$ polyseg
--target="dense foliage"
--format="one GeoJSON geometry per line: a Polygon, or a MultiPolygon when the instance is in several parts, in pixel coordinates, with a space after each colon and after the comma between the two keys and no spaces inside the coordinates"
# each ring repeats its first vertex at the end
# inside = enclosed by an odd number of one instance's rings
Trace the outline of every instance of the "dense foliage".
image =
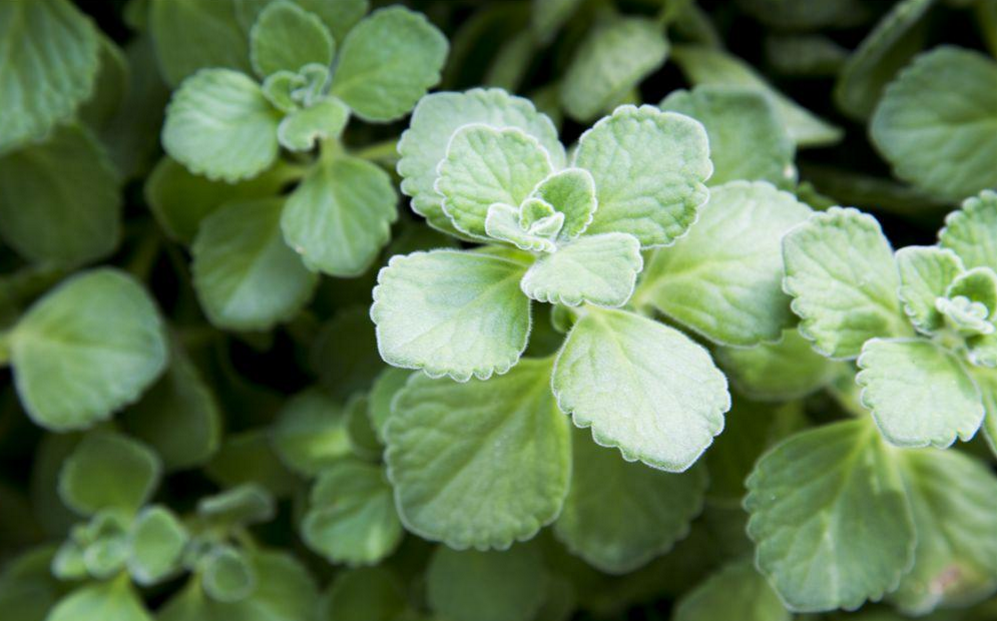
{"type": "Polygon", "coordinates": [[[0,0],[0,362],[0,617],[5,621],[558,621],[579,620],[798,621],[994,621],[997,606],[997,0],[493,0],[0,0]]]}

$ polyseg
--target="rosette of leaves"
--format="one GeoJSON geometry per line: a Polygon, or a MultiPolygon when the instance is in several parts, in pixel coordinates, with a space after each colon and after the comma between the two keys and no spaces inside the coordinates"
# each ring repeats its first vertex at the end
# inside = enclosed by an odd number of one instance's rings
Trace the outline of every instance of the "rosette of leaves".
{"type": "MultiPolygon", "coordinates": [[[[457,548],[505,548],[557,518],[565,502],[580,502],[597,489],[578,488],[576,501],[568,493],[572,443],[563,410],[579,427],[590,427],[596,443],[621,450],[624,458],[670,472],[687,471],[721,429],[730,400],[725,379],[704,349],[680,331],[625,309],[643,265],[642,250],[671,244],[689,231],[709,193],[704,183],[712,172],[705,129],[689,117],[648,106],[622,106],[583,135],[570,162],[550,120],[528,102],[498,89],[432,94],[421,100],[399,145],[402,191],[412,197],[412,207],[436,228],[483,245],[473,250],[439,250],[394,257],[380,273],[371,310],[382,358],[394,366],[419,370],[396,395],[384,431],[387,465],[402,520],[409,531],[457,548]],[[557,325],[571,330],[554,356],[522,358],[539,304],[554,304],[557,325]]],[[[564,536],[582,550],[602,545],[589,529],[610,528],[611,515],[585,513],[594,525],[565,527],[564,536]]],[[[590,555],[611,572],[634,566],[633,558],[610,559],[597,548],[590,555]]],[[[692,491],[675,509],[694,515],[697,495],[692,491]]],[[[695,472],[675,476],[676,486],[698,486],[695,472]]],[[[676,532],[666,528],[657,549],[670,546],[676,532]]],[[[640,466],[620,476],[640,478],[640,466]]]]}
{"type": "Polygon", "coordinates": [[[149,190],[156,213],[178,237],[192,236],[194,286],[208,317],[218,327],[240,330],[263,330],[294,316],[311,297],[319,273],[348,278],[365,272],[389,239],[398,201],[390,175],[373,162],[347,149],[341,138],[352,115],[371,123],[386,123],[403,117],[438,79],[449,46],[441,33],[421,15],[398,6],[377,10],[347,29],[333,20],[350,5],[359,5],[362,16],[366,3],[347,2],[332,8],[315,3],[274,0],[257,12],[248,33],[248,61],[255,76],[225,66],[202,67],[186,77],[172,96],[162,134],[164,149],[195,178],[167,164],[149,190]],[[298,182],[289,194],[281,195],[284,186],[298,182]],[[193,194],[201,197],[194,206],[185,198],[193,194]]]}

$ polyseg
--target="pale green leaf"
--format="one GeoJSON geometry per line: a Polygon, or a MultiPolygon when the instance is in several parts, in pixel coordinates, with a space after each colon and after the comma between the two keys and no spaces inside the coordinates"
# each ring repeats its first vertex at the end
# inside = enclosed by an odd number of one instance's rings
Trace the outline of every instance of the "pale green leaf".
{"type": "Polygon", "coordinates": [[[405,369],[390,367],[383,370],[377,378],[371,388],[368,405],[368,414],[372,425],[379,440],[384,442],[384,431],[392,412],[392,403],[395,397],[413,373],[405,369]]]}
{"type": "Polygon", "coordinates": [[[440,81],[440,73],[449,48],[445,36],[421,14],[400,6],[394,6],[376,11],[359,23],[346,37],[337,60],[337,65],[331,91],[349,105],[361,119],[378,122],[390,121],[404,116],[429,89],[440,81]]]}
{"type": "MultiPolygon", "coordinates": [[[[295,4],[320,18],[336,42],[341,42],[349,31],[369,10],[369,0],[293,0],[295,4]]],[[[236,9],[237,17],[241,26],[248,33],[260,13],[270,4],[271,0],[237,0],[236,9]]]]}
{"type": "Polygon", "coordinates": [[[67,0],[33,0],[0,3],[0,38],[3,42],[0,64],[4,69],[0,74],[0,107],[4,111],[0,118],[0,154],[28,142],[42,138],[59,123],[72,116],[77,107],[92,94],[98,76],[100,43],[99,32],[92,21],[67,0]]]}
{"type": "Polygon", "coordinates": [[[574,165],[589,170],[595,181],[598,208],[586,233],[622,232],[635,235],[644,247],[669,245],[684,234],[696,219],[698,210],[710,196],[704,184],[712,173],[707,135],[701,123],[682,115],[662,111],[652,106],[621,106],[581,136],[574,159],[574,165]]]}
{"type": "Polygon", "coordinates": [[[892,166],[895,174],[915,187],[944,199],[957,200],[997,185],[997,168],[992,163],[997,160],[997,89],[992,87],[997,81],[997,62],[978,52],[955,47],[943,46],[916,57],[885,90],[870,124],[871,137],[878,150],[892,166]]]}
{"type": "Polygon", "coordinates": [[[122,577],[104,582],[85,583],[59,601],[46,618],[46,621],[153,621],[152,615],[147,611],[141,598],[126,577],[122,577]]]}
{"type": "Polygon", "coordinates": [[[371,316],[377,327],[378,348],[383,359],[394,366],[423,370],[433,377],[447,375],[464,382],[473,376],[486,380],[494,373],[505,373],[516,363],[526,346],[531,323],[529,299],[519,291],[519,282],[527,267],[508,258],[458,251],[440,250],[394,257],[378,276],[378,286],[374,289],[371,316]]]}
{"type": "Polygon", "coordinates": [[[212,600],[223,603],[235,603],[247,599],[257,588],[258,578],[247,554],[229,545],[219,545],[201,560],[199,568],[201,582],[205,592],[212,600]]]}
{"type": "Polygon", "coordinates": [[[278,140],[283,147],[291,151],[311,151],[319,140],[339,138],[349,119],[349,108],[341,101],[333,97],[326,97],[307,108],[291,112],[280,123],[277,130],[278,140]]]}
{"type": "Polygon", "coordinates": [[[531,195],[551,205],[555,211],[564,214],[564,223],[557,237],[563,240],[574,239],[585,231],[593,219],[597,206],[595,183],[589,171],[579,168],[570,168],[554,173],[539,184],[531,195]]]}
{"type": "Polygon", "coordinates": [[[554,534],[569,550],[603,572],[621,574],[635,570],[668,551],[678,541],[688,534],[690,522],[702,510],[707,478],[705,469],[699,466],[681,474],[663,472],[622,460],[616,452],[597,445],[585,431],[576,429],[573,434],[573,462],[571,483],[564,507],[554,526],[554,534]]]}
{"type": "Polygon", "coordinates": [[[979,390],[956,355],[927,340],[921,339],[873,339],[865,344],[857,362],[861,371],[855,379],[862,388],[862,403],[870,410],[885,438],[894,445],[905,447],[935,446],[941,448],[951,445],[957,438],[966,441],[976,433],[985,414],[979,390]]]}
{"type": "Polygon", "coordinates": [[[282,197],[227,204],[204,220],[192,246],[194,288],[209,320],[218,327],[236,330],[265,330],[296,315],[311,296],[317,283],[317,276],[305,268],[293,250],[286,244],[281,232],[281,216],[285,206],[282,197]]]}
{"type": "Polygon", "coordinates": [[[517,128],[497,129],[484,124],[470,124],[459,129],[451,138],[445,157],[439,164],[435,190],[443,196],[442,209],[458,230],[473,237],[486,237],[485,220],[490,206],[497,203],[518,207],[530,194],[535,187],[553,171],[550,158],[537,139],[517,128]]]}
{"type": "Polygon", "coordinates": [[[286,0],[278,0],[267,5],[259,14],[250,32],[250,56],[253,67],[261,78],[282,70],[297,72],[307,64],[316,63],[328,67],[332,61],[335,49],[335,42],[328,30],[317,16],[286,0]]]}
{"type": "Polygon", "coordinates": [[[136,512],[151,496],[159,482],[162,466],[158,457],[145,445],[116,432],[96,431],[87,435],[63,464],[59,477],[59,494],[65,504],[82,515],[91,515],[105,509],[115,509],[130,513],[136,512]]]}
{"type": "Polygon", "coordinates": [[[560,246],[555,252],[542,257],[530,267],[520,283],[521,289],[529,298],[542,302],[572,306],[578,306],[584,302],[610,307],[619,307],[626,303],[633,292],[637,276],[643,267],[639,241],[631,235],[620,233],[606,233],[596,235],[584,236],[560,246]]]}
{"type": "Polygon", "coordinates": [[[964,334],[991,334],[995,331],[992,322],[996,316],[992,313],[997,310],[997,273],[986,267],[975,267],[955,278],[945,292],[945,300],[936,300],[936,308],[964,334]],[[958,307],[965,306],[965,313],[953,313],[953,306],[958,307]]]}
{"type": "Polygon", "coordinates": [[[623,94],[635,87],[664,63],[668,53],[669,46],[662,26],[653,20],[636,17],[611,17],[598,20],[579,46],[561,81],[560,90],[561,103],[569,116],[581,122],[589,122],[618,102],[623,94]]]}
{"type": "Polygon", "coordinates": [[[670,247],[657,250],[644,276],[635,300],[638,305],[650,305],[713,341],[724,345],[747,346],[779,339],[783,330],[794,322],[788,298],[782,289],[784,271],[781,242],[786,232],[808,218],[811,209],[788,193],[778,190],[767,182],[733,181],[711,190],[710,200],[701,210],[699,220],[686,236],[670,247]]]}
{"type": "Polygon", "coordinates": [[[374,567],[350,570],[337,574],[326,601],[324,617],[324,621],[398,621],[407,608],[406,598],[401,586],[393,574],[383,567],[374,567]]]}
{"type": "Polygon", "coordinates": [[[997,270],[997,192],[985,190],[977,196],[968,198],[962,204],[961,209],[952,212],[945,218],[945,225],[938,234],[940,245],[954,251],[968,268],[987,267],[997,270]]]}
{"type": "Polygon", "coordinates": [[[523,211],[544,211],[548,214],[540,219],[542,225],[550,225],[559,229],[563,226],[564,218],[563,214],[556,213],[551,205],[540,199],[530,198],[519,208],[500,203],[492,204],[488,209],[484,221],[484,229],[487,235],[493,239],[510,243],[522,250],[548,253],[556,250],[556,243],[550,238],[554,236],[531,233],[532,225],[523,226],[523,211]]]}
{"type": "Polygon", "coordinates": [[[189,534],[179,518],[168,509],[160,505],[144,509],[136,518],[129,535],[130,554],[127,561],[129,572],[135,581],[144,585],[154,584],[164,579],[180,568],[182,556],[189,539],[189,534]]]}
{"type": "Polygon", "coordinates": [[[986,412],[982,427],[984,440],[989,447],[993,455],[997,458],[997,370],[990,368],[982,368],[976,367],[971,369],[971,374],[981,393],[982,399],[986,412]]]}
{"type": "Polygon", "coordinates": [[[57,130],[43,143],[28,146],[0,158],[0,234],[6,244],[30,261],[54,263],[72,267],[109,255],[116,248],[120,235],[121,200],[118,175],[106,152],[90,131],[79,125],[68,125],[57,130]]]}
{"type": "Polygon", "coordinates": [[[456,551],[442,546],[437,549],[430,562],[427,574],[427,597],[430,608],[441,617],[454,621],[530,621],[538,611],[542,603],[548,578],[542,559],[535,547],[520,545],[504,552],[456,551]]]}
{"type": "Polygon", "coordinates": [[[882,440],[870,420],[849,420],[802,432],[777,445],[759,461],[747,482],[749,492],[744,505],[751,515],[746,531],[756,544],[756,564],[790,610],[802,612],[857,608],[867,600],[877,600],[897,586],[913,560],[915,537],[911,512],[893,452],[882,440]]]}
{"type": "Polygon", "coordinates": [[[723,619],[737,619],[741,621],[790,621],[792,616],[766,581],[750,562],[741,561],[727,564],[681,598],[675,607],[674,621],[717,621],[723,619]]]}
{"type": "Polygon", "coordinates": [[[901,452],[902,471],[911,505],[917,537],[914,566],[889,597],[897,606],[909,614],[923,614],[941,606],[963,606],[975,603],[992,594],[997,587],[997,480],[989,468],[971,457],[956,451],[917,450],[901,452]]]}
{"type": "Polygon", "coordinates": [[[60,284],[32,306],[15,327],[11,337],[11,356],[17,389],[27,413],[39,424],[54,430],[83,429],[96,421],[109,418],[114,411],[136,400],[160,375],[166,367],[168,352],[162,322],[154,304],[146,292],[133,278],[113,269],[101,269],[78,274],[60,284]]]}
{"type": "Polygon", "coordinates": [[[784,290],[793,297],[792,310],[801,318],[800,333],[813,342],[816,350],[829,357],[848,359],[858,355],[864,342],[873,337],[905,336],[911,332],[897,297],[900,280],[891,247],[874,217],[850,208],[846,209],[835,207],[825,212],[813,214],[808,221],[787,233],[783,240],[783,255],[786,273],[784,290]]]}
{"type": "Polygon", "coordinates": [[[731,407],[726,379],[716,367],[705,349],[675,329],[628,312],[592,308],[576,323],[558,357],[553,378],[553,387],[561,410],[572,415],[577,427],[591,427],[596,442],[600,445],[619,448],[627,461],[639,460],[650,466],[670,471],[683,471],[690,467],[723,428],[723,413],[731,407]]]}
{"type": "Polygon", "coordinates": [[[308,173],[302,183],[289,197],[281,222],[284,238],[310,269],[336,276],[356,276],[366,271],[390,237],[390,226],[397,218],[397,198],[390,176],[376,165],[358,158],[343,156],[321,161],[308,173]]]}
{"type": "Polygon", "coordinates": [[[280,118],[278,113],[265,98],[259,85],[246,75],[231,70],[211,68],[202,70],[185,80],[174,93],[167,109],[162,138],[164,149],[193,173],[204,175],[213,180],[221,179],[232,183],[255,176],[272,166],[278,155],[279,147],[276,133],[280,118]]]}
{"type": "Polygon", "coordinates": [[[255,482],[242,484],[215,495],[201,498],[197,505],[197,516],[202,523],[211,529],[222,532],[272,519],[275,512],[274,499],[267,490],[255,482]]]}
{"type": "Polygon", "coordinates": [[[316,476],[349,454],[351,449],[346,427],[346,414],[341,405],[337,403],[322,389],[316,387],[301,392],[289,399],[278,414],[271,435],[272,444],[279,457],[291,469],[306,476],[316,476]]]}
{"type": "Polygon", "coordinates": [[[393,412],[386,429],[388,473],[395,489],[398,508],[406,528],[422,537],[443,542],[454,548],[506,549],[516,540],[527,540],[557,517],[568,490],[571,447],[567,421],[555,404],[550,388],[551,359],[525,359],[504,375],[462,383],[415,375],[394,400],[393,412]]]}
{"type": "Polygon", "coordinates": [[[420,215],[425,216],[432,226],[445,232],[456,232],[442,208],[443,197],[434,189],[439,163],[445,158],[451,138],[456,131],[465,125],[479,123],[500,129],[510,127],[519,129],[536,139],[547,153],[554,169],[563,169],[566,160],[564,149],[558,139],[556,128],[548,117],[538,112],[530,100],[512,96],[500,89],[473,89],[463,93],[444,92],[431,94],[421,99],[413,112],[409,128],[403,133],[398,145],[398,151],[401,156],[397,168],[402,178],[401,191],[412,198],[412,209],[420,215]]]}
{"type": "Polygon", "coordinates": [[[963,264],[958,255],[947,249],[935,247],[911,246],[897,251],[896,258],[901,283],[898,294],[904,306],[904,310],[915,327],[921,332],[929,334],[940,328],[944,322],[944,318],[936,308],[936,298],[945,297],[949,286],[964,270],[963,264]]]}
{"type": "Polygon", "coordinates": [[[251,69],[248,51],[248,33],[251,22],[242,28],[237,18],[240,0],[149,0],[149,31],[155,46],[156,58],[165,81],[175,87],[186,78],[200,69],[211,67],[227,68],[248,73],[251,69]]]}
{"type": "Polygon", "coordinates": [[[374,564],[392,553],[402,539],[403,531],[395,506],[391,488],[386,479],[381,466],[353,460],[347,460],[331,466],[322,474],[311,491],[309,506],[301,525],[302,538],[311,549],[334,563],[345,563],[352,566],[374,564]]]}
{"type": "Polygon", "coordinates": [[[797,174],[794,164],[795,144],[780,121],[777,109],[771,99],[757,89],[727,85],[702,85],[690,91],[679,90],[673,92],[659,104],[660,109],[688,115],[704,124],[709,140],[710,158],[714,166],[714,174],[710,177],[709,185],[715,186],[736,180],[759,180],[766,181],[785,189],[795,183],[797,174]]]}

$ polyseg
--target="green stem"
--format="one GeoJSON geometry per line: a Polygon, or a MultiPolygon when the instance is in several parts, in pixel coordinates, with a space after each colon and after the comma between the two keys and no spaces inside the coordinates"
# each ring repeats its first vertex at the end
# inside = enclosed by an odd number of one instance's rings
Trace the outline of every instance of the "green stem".
{"type": "Polygon", "coordinates": [[[391,139],[381,142],[372,144],[358,150],[354,155],[357,157],[370,161],[383,162],[396,160],[399,156],[397,150],[397,139],[391,139]]]}

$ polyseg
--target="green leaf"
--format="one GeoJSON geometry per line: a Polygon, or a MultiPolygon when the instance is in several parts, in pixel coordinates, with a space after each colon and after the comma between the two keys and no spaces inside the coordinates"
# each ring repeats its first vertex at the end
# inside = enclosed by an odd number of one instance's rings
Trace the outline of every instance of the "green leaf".
{"type": "MultiPolygon", "coordinates": [[[[350,29],[369,11],[369,0],[336,0],[331,2],[327,0],[294,0],[294,3],[310,13],[318,16],[333,37],[335,41],[342,41],[350,29]]],[[[249,31],[261,12],[270,4],[271,0],[239,0],[235,7],[239,22],[244,30],[249,31]]]]}
{"type": "Polygon", "coordinates": [[[997,311],[997,273],[986,267],[977,267],[957,276],[944,293],[946,300],[938,300],[935,307],[962,331],[971,334],[990,334],[994,332],[992,311],[997,311]],[[968,316],[953,313],[952,305],[961,306],[968,302],[968,316]]]}
{"type": "Polygon", "coordinates": [[[674,621],[715,621],[721,619],[738,619],[742,621],[791,621],[792,616],[766,581],[750,562],[741,561],[727,564],[681,598],[675,608],[674,621]]]}
{"type": "Polygon", "coordinates": [[[149,31],[155,46],[156,58],[163,77],[170,86],[175,87],[185,79],[200,69],[211,67],[226,68],[249,73],[251,69],[248,52],[248,34],[250,22],[242,29],[236,16],[245,0],[214,0],[207,2],[200,0],[149,0],[149,31]]]}
{"type": "Polygon", "coordinates": [[[834,91],[834,98],[838,108],[856,120],[867,120],[872,114],[887,84],[895,75],[922,47],[929,22],[925,17],[935,0],[905,0],[896,3],[867,36],[842,67],[834,91]]]}
{"type": "Polygon", "coordinates": [[[105,509],[116,509],[132,514],[146,503],[158,485],[162,468],[159,458],[145,445],[116,432],[96,431],[87,435],[63,464],[59,477],[59,494],[65,504],[82,515],[91,515],[105,509]]]}
{"type": "Polygon", "coordinates": [[[571,485],[562,511],[554,526],[554,534],[570,551],[601,571],[613,574],[621,574],[631,572],[671,549],[674,544],[688,534],[690,522],[702,509],[707,480],[705,468],[697,467],[681,474],[666,473],[621,460],[616,452],[599,446],[583,431],[576,429],[573,434],[573,460],[571,485]]]}
{"type": "Polygon", "coordinates": [[[537,198],[529,198],[518,208],[503,203],[495,203],[489,206],[484,221],[484,229],[487,235],[493,239],[510,243],[522,250],[548,253],[556,250],[556,244],[551,238],[555,236],[564,223],[564,214],[557,213],[549,203],[537,198]],[[535,223],[524,226],[524,212],[531,212],[542,215],[535,223]],[[551,233],[548,229],[558,229],[551,233]]]}
{"type": "Polygon", "coordinates": [[[397,218],[396,204],[397,198],[390,176],[376,165],[358,158],[346,156],[322,161],[309,172],[302,183],[290,196],[280,224],[288,244],[299,254],[307,267],[335,276],[356,276],[366,271],[390,237],[390,226],[397,218]]]}
{"type": "Polygon", "coordinates": [[[206,526],[217,531],[226,531],[256,523],[266,522],[273,518],[275,511],[274,499],[268,491],[259,484],[252,482],[242,484],[215,495],[202,498],[197,505],[197,516],[206,526]]]}
{"type": "Polygon", "coordinates": [[[935,247],[911,246],[897,251],[896,258],[901,283],[898,294],[904,306],[904,310],[915,327],[922,333],[930,334],[939,329],[944,323],[944,317],[936,308],[936,298],[945,297],[948,288],[955,278],[964,272],[963,264],[958,255],[947,249],[935,247]]]}
{"type": "Polygon", "coordinates": [[[393,399],[405,385],[413,373],[405,369],[390,367],[383,370],[377,378],[371,388],[368,405],[368,414],[378,439],[383,443],[385,428],[391,416],[393,399]]]}
{"type": "Polygon", "coordinates": [[[938,607],[967,606],[990,596],[997,587],[997,479],[987,466],[968,456],[955,451],[918,450],[901,452],[901,468],[911,505],[917,537],[914,567],[902,580],[899,589],[889,596],[899,608],[910,614],[924,614],[938,607]]]}
{"type": "Polygon", "coordinates": [[[810,612],[840,608],[855,609],[867,600],[876,600],[895,588],[912,563],[915,540],[913,520],[893,451],[883,443],[870,421],[857,419],[832,424],[802,432],[777,445],[759,461],[747,482],[749,492],[744,505],[751,515],[746,532],[756,544],[756,564],[791,611],[810,612]]]}
{"type": "Polygon", "coordinates": [[[619,307],[626,303],[633,292],[637,276],[643,267],[639,241],[631,235],[620,233],[607,233],[597,235],[583,236],[560,247],[553,253],[542,257],[530,267],[521,282],[521,289],[529,298],[542,302],[572,306],[578,306],[584,302],[611,307],[619,307]]]}
{"type": "Polygon", "coordinates": [[[245,600],[257,589],[258,579],[249,557],[243,552],[231,546],[219,545],[206,556],[200,563],[201,582],[206,594],[215,601],[225,603],[233,603],[245,600]]]}
{"type": "Polygon", "coordinates": [[[327,621],[398,621],[408,606],[402,588],[392,573],[382,567],[373,567],[348,570],[337,574],[327,599],[326,610],[324,617],[327,621]]]}
{"type": "Polygon", "coordinates": [[[281,197],[229,203],[205,219],[192,245],[192,267],[194,287],[203,308],[210,321],[218,327],[235,330],[266,330],[295,316],[313,294],[318,277],[303,266],[295,253],[285,242],[280,225],[285,204],[281,197]]]}
{"type": "Polygon", "coordinates": [[[52,574],[51,567],[53,560],[54,546],[46,545],[32,548],[6,562],[3,571],[0,575],[0,608],[13,619],[20,621],[44,621],[50,609],[62,593],[62,585],[52,574]]]}
{"type": "Polygon", "coordinates": [[[445,157],[439,164],[435,190],[444,197],[442,208],[458,230],[474,237],[486,237],[485,220],[490,206],[496,203],[518,206],[531,194],[532,190],[553,171],[550,158],[537,139],[516,128],[497,129],[484,124],[471,124],[461,128],[452,136],[445,157]]]}
{"type": "Polygon", "coordinates": [[[146,609],[139,595],[125,577],[107,581],[85,584],[70,593],[58,602],[46,618],[46,621],[153,621],[153,617],[146,609]]]}
{"type": "Polygon", "coordinates": [[[283,147],[291,151],[311,151],[319,140],[338,139],[348,122],[350,110],[342,101],[333,97],[326,97],[307,108],[291,112],[280,122],[277,132],[278,140],[283,147]]]}
{"type": "Polygon", "coordinates": [[[506,372],[515,364],[526,347],[531,324],[529,299],[519,292],[519,282],[526,268],[515,261],[498,256],[446,250],[419,252],[405,256],[395,255],[378,276],[378,285],[373,291],[372,318],[377,327],[378,348],[385,361],[395,366],[423,370],[432,377],[448,375],[459,381],[466,381],[473,376],[483,379],[506,372]]]}
{"type": "Polygon", "coordinates": [[[422,15],[399,6],[395,6],[376,11],[362,21],[347,35],[338,58],[331,91],[349,105],[359,117],[367,121],[384,122],[397,119],[407,114],[421,97],[440,80],[440,71],[445,61],[449,46],[444,35],[422,15]]]}
{"type": "Polygon", "coordinates": [[[403,534],[402,526],[396,511],[391,487],[386,480],[381,466],[353,460],[347,460],[331,466],[322,474],[311,491],[309,507],[301,524],[302,538],[311,549],[334,563],[345,563],[351,566],[374,564],[391,554],[401,541],[403,534]]]}
{"type": "Polygon", "coordinates": [[[808,221],[787,233],[783,240],[783,255],[786,273],[784,290],[793,297],[792,309],[801,319],[800,332],[811,341],[818,352],[833,358],[851,359],[858,355],[864,342],[874,337],[906,336],[910,330],[897,298],[900,281],[890,245],[875,218],[854,209],[834,207],[825,212],[813,214],[808,221]]]}
{"type": "Polygon", "coordinates": [[[553,389],[561,410],[572,415],[575,425],[582,428],[591,427],[596,442],[603,446],[619,448],[627,461],[639,460],[652,467],[679,473],[689,468],[723,428],[723,413],[731,407],[726,379],[714,365],[707,351],[677,330],[628,312],[591,308],[574,326],[558,357],[553,376],[553,389]]]}
{"type": "Polygon", "coordinates": [[[165,507],[155,506],[143,510],[136,518],[129,535],[130,553],[127,561],[129,572],[135,581],[144,585],[150,585],[162,581],[180,568],[182,557],[189,539],[188,532],[178,517],[165,507]]]}
{"type": "Polygon", "coordinates": [[[985,414],[979,390],[956,355],[927,340],[921,339],[873,339],[865,344],[857,362],[861,372],[855,377],[862,390],[861,402],[872,411],[873,417],[886,439],[895,446],[910,447],[933,446],[943,448],[952,444],[958,438],[966,442],[976,433],[985,414]]]}
{"type": "Polygon", "coordinates": [[[174,93],[167,109],[162,138],[164,149],[192,172],[216,180],[220,179],[232,183],[258,175],[273,165],[278,155],[279,147],[276,133],[280,116],[264,96],[260,86],[246,75],[229,69],[203,69],[184,81],[174,93]]]}
{"type": "Polygon", "coordinates": [[[652,258],[635,299],[638,305],[650,305],[713,341],[722,345],[748,346],[779,339],[783,330],[794,323],[788,297],[782,290],[784,270],[781,248],[782,238],[792,227],[806,220],[812,210],[789,193],[783,192],[766,182],[734,181],[713,189],[708,204],[703,207],[696,225],[673,246],[658,250],[652,258]]]}
{"type": "Polygon", "coordinates": [[[567,421],[557,408],[550,390],[551,359],[524,359],[505,375],[462,383],[415,375],[394,400],[392,416],[386,428],[388,475],[394,486],[398,509],[406,528],[424,538],[443,542],[452,548],[506,549],[516,540],[527,540],[557,517],[568,490],[571,447],[567,421]]]}
{"type": "Polygon", "coordinates": [[[696,219],[698,210],[706,201],[709,195],[704,183],[712,173],[707,135],[701,124],[683,115],[663,112],[652,106],[627,106],[620,107],[581,136],[574,159],[574,165],[588,170],[595,180],[598,208],[586,233],[621,232],[631,234],[640,240],[643,247],[669,245],[684,234],[696,219]]]}
{"type": "Polygon", "coordinates": [[[556,128],[548,117],[538,112],[530,100],[512,96],[500,89],[473,89],[463,93],[444,92],[431,94],[421,99],[413,112],[409,127],[403,134],[398,144],[398,151],[401,156],[397,169],[402,178],[401,191],[412,198],[412,209],[418,214],[426,217],[432,226],[445,232],[456,231],[442,208],[443,197],[434,189],[438,165],[446,156],[451,137],[460,128],[470,124],[479,123],[498,129],[517,128],[536,139],[547,153],[554,169],[559,170],[565,166],[565,151],[558,139],[556,128]]]}
{"type": "Polygon", "coordinates": [[[48,262],[72,267],[104,257],[113,252],[120,238],[121,200],[118,175],[105,150],[88,130],[78,125],[69,125],[58,129],[44,142],[26,147],[0,158],[0,230],[4,241],[20,255],[33,262],[48,262]]]}
{"type": "Polygon", "coordinates": [[[127,534],[128,522],[132,516],[131,512],[123,512],[119,507],[112,507],[96,513],[89,523],[73,529],[72,537],[80,548],[82,563],[87,576],[101,580],[109,578],[120,573],[125,567],[129,550],[127,534]]]}
{"type": "Polygon", "coordinates": [[[748,87],[765,94],[775,105],[782,123],[799,148],[821,146],[836,143],[844,136],[842,130],[814,115],[775,89],[744,61],[721,50],[698,45],[686,45],[673,48],[673,58],[694,85],[722,85],[748,87]]]}
{"type": "Polygon", "coordinates": [[[430,608],[441,617],[455,621],[530,621],[539,610],[543,600],[548,576],[536,547],[520,545],[504,552],[458,551],[439,546],[430,561],[427,573],[427,597],[430,608]]]}
{"type": "Polygon", "coordinates": [[[106,36],[100,36],[99,70],[91,97],[77,110],[76,118],[80,123],[103,133],[121,111],[127,91],[130,87],[130,65],[124,51],[116,43],[106,36]]]}
{"type": "Polygon", "coordinates": [[[250,32],[250,57],[254,70],[262,78],[282,70],[297,72],[307,64],[316,63],[328,67],[333,60],[335,45],[332,35],[317,16],[286,0],[278,0],[267,5],[259,14],[250,32]]]}
{"type": "Polygon", "coordinates": [[[73,3],[66,0],[38,0],[27,2],[5,2],[0,7],[0,37],[4,42],[0,63],[5,69],[0,75],[0,107],[4,112],[0,119],[0,154],[26,143],[43,137],[59,123],[72,116],[77,107],[92,95],[98,73],[100,44],[99,33],[91,19],[80,12],[73,3]]]}
{"type": "Polygon", "coordinates": [[[764,400],[787,400],[801,398],[820,389],[829,383],[843,371],[842,365],[830,360],[814,351],[809,341],[802,336],[796,328],[783,330],[781,339],[774,343],[765,343],[749,348],[721,347],[715,353],[718,362],[739,391],[755,399],[764,400]]]}
{"type": "Polygon", "coordinates": [[[625,93],[639,85],[641,81],[661,67],[667,57],[669,46],[662,26],[651,19],[635,17],[614,17],[598,20],[580,44],[561,82],[560,91],[561,102],[568,115],[581,122],[589,122],[618,102],[625,93]]]}
{"type": "Polygon", "coordinates": [[[771,99],[756,89],[730,85],[703,85],[689,91],[680,90],[674,91],[658,105],[663,110],[684,114],[702,122],[709,137],[710,157],[715,169],[708,185],[717,186],[733,180],[756,180],[767,181],[781,188],[787,188],[795,183],[797,174],[794,164],[795,144],[780,121],[777,109],[771,99]]]}
{"type": "Polygon", "coordinates": [[[319,387],[305,390],[289,399],[278,414],[271,435],[273,447],[283,462],[291,469],[306,476],[316,476],[349,454],[351,450],[346,427],[346,414],[341,406],[319,387]]]}
{"type": "MultiPolygon", "coordinates": [[[[350,306],[340,311],[322,326],[315,337],[309,353],[310,366],[318,376],[321,384],[339,403],[347,403],[359,393],[367,393],[375,378],[385,367],[378,352],[375,326],[370,316],[369,309],[362,306],[350,306]]],[[[369,297],[369,285],[365,283],[363,291],[369,297]]]]}
{"type": "Polygon", "coordinates": [[[940,246],[953,250],[962,260],[967,268],[986,267],[997,270],[997,193],[986,189],[977,196],[968,198],[962,204],[961,209],[952,212],[946,216],[945,225],[938,234],[940,246]]]}
{"type": "Polygon", "coordinates": [[[821,28],[839,28],[859,25],[868,20],[869,8],[859,0],[738,0],[736,4],[752,17],[767,25],[784,30],[811,30],[821,28]]]}
{"type": "Polygon", "coordinates": [[[971,374],[981,393],[983,402],[986,412],[982,427],[984,441],[989,447],[993,455],[997,458],[997,370],[976,367],[971,369],[971,374]]]}
{"type": "Polygon", "coordinates": [[[997,185],[997,169],[992,165],[997,158],[997,89],[990,88],[997,80],[997,62],[978,52],[954,47],[942,46],[915,58],[886,89],[871,121],[870,132],[875,146],[892,166],[896,176],[924,191],[944,199],[957,200],[997,185]]]}
{"type": "Polygon", "coordinates": [[[286,496],[298,488],[300,480],[283,463],[272,448],[267,430],[262,428],[257,428],[246,431],[227,435],[220,449],[204,469],[209,477],[223,487],[231,487],[249,484],[260,487],[265,491],[281,497],[286,496]]]}
{"type": "Polygon", "coordinates": [[[538,198],[551,205],[555,211],[564,214],[564,223],[557,237],[562,240],[571,240],[582,234],[592,221],[597,207],[595,181],[587,170],[577,168],[570,168],[554,173],[540,183],[533,192],[531,196],[538,198]]]}
{"type": "Polygon", "coordinates": [[[158,311],[144,289],[131,277],[112,269],[100,269],[78,274],[60,284],[32,306],[19,322],[11,335],[11,360],[15,370],[15,383],[23,405],[33,420],[44,427],[55,430],[84,429],[97,421],[109,418],[114,411],[132,402],[161,375],[167,364],[167,345],[158,311]]]}

